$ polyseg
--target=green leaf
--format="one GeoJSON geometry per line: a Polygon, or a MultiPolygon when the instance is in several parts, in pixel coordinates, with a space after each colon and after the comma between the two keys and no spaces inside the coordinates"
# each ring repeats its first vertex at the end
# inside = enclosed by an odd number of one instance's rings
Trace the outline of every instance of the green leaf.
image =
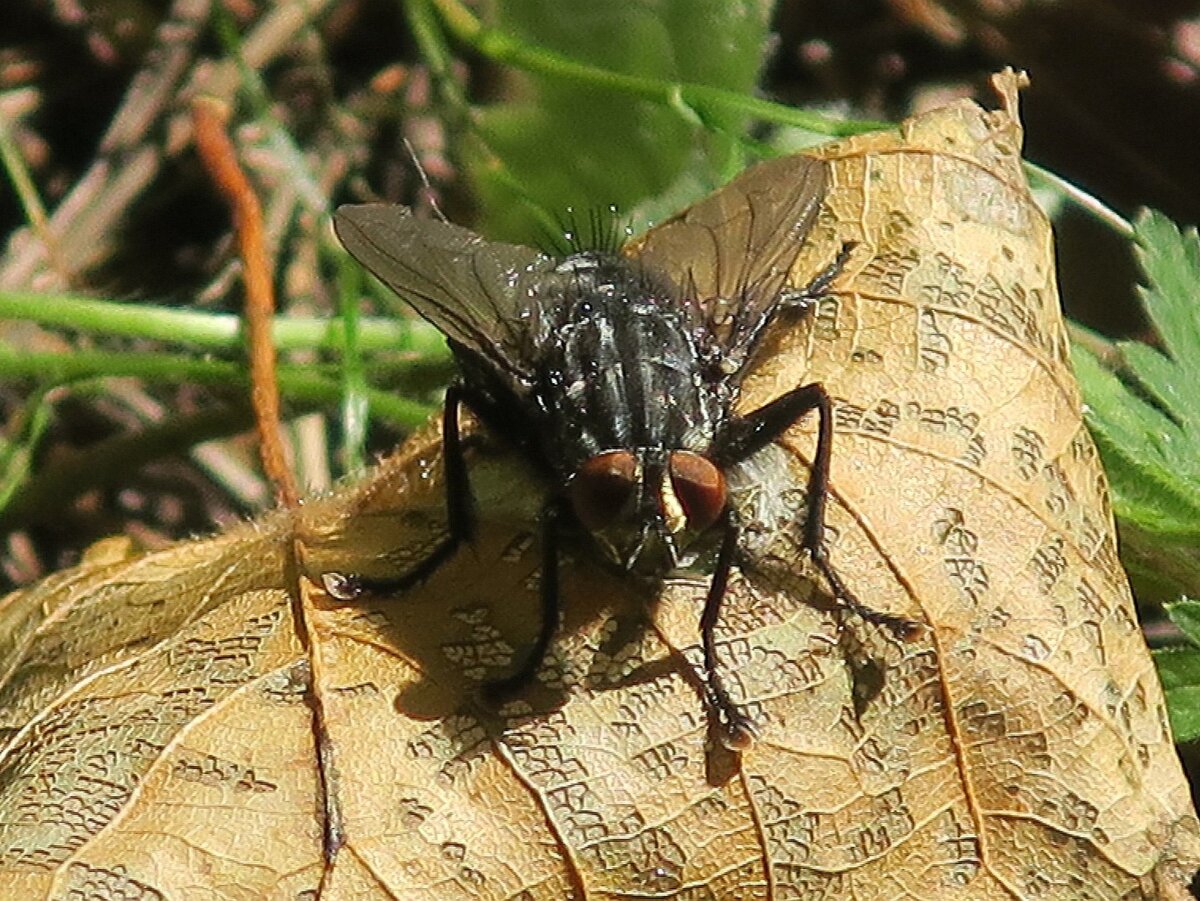
{"type": "MultiPolygon", "coordinates": [[[[1196,290],[1200,287],[1200,241],[1195,228],[1182,230],[1161,213],[1146,209],[1135,221],[1136,256],[1150,284],[1139,292],[1148,315],[1162,339],[1166,352],[1180,372],[1190,377],[1193,387],[1200,376],[1200,301],[1196,290]]],[[[1200,396],[1192,390],[1189,403],[1171,411],[1177,414],[1190,412],[1194,426],[1200,407],[1200,396]]]]}
{"type": "Polygon", "coordinates": [[[1176,741],[1185,742],[1200,738],[1200,601],[1185,600],[1165,605],[1168,617],[1183,633],[1192,645],[1155,651],[1153,655],[1166,697],[1171,724],[1176,741]]]}
{"type": "MultiPolygon", "coordinates": [[[[1164,605],[1167,614],[1172,623],[1178,627],[1193,644],[1200,648],[1200,601],[1187,599],[1164,605]]],[[[1200,685],[1200,677],[1196,681],[1200,685]]]]}
{"type": "Polygon", "coordinates": [[[1188,443],[1180,428],[1159,410],[1147,403],[1085,348],[1077,345],[1072,350],[1074,367],[1086,400],[1085,415],[1102,454],[1111,485],[1114,507],[1119,517],[1132,522],[1155,535],[1192,536],[1200,525],[1200,506],[1188,484],[1179,478],[1163,449],[1174,444],[1181,447],[1188,443]]]}
{"type": "Polygon", "coordinates": [[[1200,687],[1192,685],[1166,692],[1169,719],[1176,742],[1180,743],[1192,741],[1200,737],[1200,687]]]}
{"type": "Polygon", "coordinates": [[[1156,651],[1154,657],[1165,692],[1172,731],[1177,742],[1192,741],[1200,737],[1200,650],[1193,648],[1179,648],[1156,651]]]}
{"type": "MultiPolygon", "coordinates": [[[[557,216],[572,207],[585,220],[590,211],[612,205],[624,211],[672,186],[685,170],[699,182],[697,197],[743,165],[737,138],[745,130],[745,115],[727,111],[708,111],[703,118],[681,100],[674,108],[600,85],[588,86],[569,79],[514,74],[516,99],[484,108],[476,120],[484,148],[466,161],[480,196],[484,232],[510,240],[545,240],[531,224],[530,205],[557,216]]],[[[498,8],[497,30],[523,43],[609,72],[667,83],[685,82],[752,94],[767,42],[770,4],[758,0],[653,0],[594,0],[584,6],[553,0],[505,0],[498,8]]]]}
{"type": "Polygon", "coordinates": [[[1137,256],[1147,281],[1139,295],[1162,343],[1157,347],[1135,342],[1118,343],[1119,363],[1110,367],[1078,344],[1072,354],[1084,398],[1086,418],[1099,447],[1111,484],[1114,509],[1121,522],[1127,560],[1133,568],[1152,572],[1158,586],[1168,586],[1175,595],[1200,593],[1200,557],[1194,549],[1200,544],[1200,242],[1194,229],[1182,230],[1158,213],[1146,211],[1135,222],[1137,256]]]}

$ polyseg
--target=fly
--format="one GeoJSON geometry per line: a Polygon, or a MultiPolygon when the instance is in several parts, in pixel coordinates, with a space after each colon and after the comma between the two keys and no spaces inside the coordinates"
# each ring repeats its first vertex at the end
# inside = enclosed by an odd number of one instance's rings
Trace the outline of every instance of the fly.
{"type": "Polygon", "coordinates": [[[398,592],[422,581],[474,536],[476,524],[458,424],[462,406],[526,455],[550,488],[541,519],[541,622],[538,637],[518,671],[490,687],[500,697],[526,684],[543,660],[559,620],[560,527],[569,518],[590,533],[605,556],[635,576],[657,580],[715,546],[716,560],[699,625],[710,714],[715,714],[725,745],[744,749],[755,736],[753,723],[731,698],[721,676],[714,634],[732,567],[740,559],[739,520],[727,492],[726,473],[773,442],[810,411],[818,415],[818,442],[809,480],[802,544],[841,605],[869,621],[909,637],[918,624],[859,603],[829,563],[822,537],[832,438],[831,402],[821,383],[799,385],[746,416],[733,413],[741,383],[764,336],[781,311],[805,308],[826,293],[852,250],[846,246],[800,291],[787,288],[788,272],[814,224],[826,187],[826,163],[802,155],[761,163],[720,192],[647,233],[633,258],[604,250],[583,250],[558,259],[526,247],[490,242],[447,222],[417,220],[406,207],[387,205],[342,206],[335,215],[335,231],[348,252],[444,334],[459,367],[459,379],[447,390],[442,423],[448,535],[429,557],[399,580],[382,583],[343,578],[338,591],[348,598],[360,590],[398,592]]]}

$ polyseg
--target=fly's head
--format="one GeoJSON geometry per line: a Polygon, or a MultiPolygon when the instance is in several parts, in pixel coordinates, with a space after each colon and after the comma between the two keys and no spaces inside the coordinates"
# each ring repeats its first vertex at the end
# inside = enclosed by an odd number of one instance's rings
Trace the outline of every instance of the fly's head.
{"type": "Polygon", "coordinates": [[[567,495],[576,519],[588,530],[610,559],[628,571],[647,578],[655,578],[688,562],[688,550],[717,524],[726,508],[727,494],[725,475],[710,459],[689,450],[638,449],[605,451],[583,462],[567,485],[567,495]]]}

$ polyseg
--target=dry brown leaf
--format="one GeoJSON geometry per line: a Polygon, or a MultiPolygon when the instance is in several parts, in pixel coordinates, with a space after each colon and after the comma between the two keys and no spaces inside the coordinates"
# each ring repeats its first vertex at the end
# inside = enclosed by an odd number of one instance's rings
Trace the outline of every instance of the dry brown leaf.
{"type": "MultiPolygon", "coordinates": [[[[213,537],[140,558],[106,545],[81,566],[0,601],[3,685],[0,691],[0,879],[4,898],[336,899],[787,898],[1083,899],[1182,898],[1200,859],[1200,834],[1116,551],[1103,476],[1082,421],[1058,308],[1048,223],[1032,203],[1020,169],[1015,76],[1000,80],[1005,108],[989,114],[966,102],[905,123],[899,134],[873,134],[818,149],[832,163],[829,199],[792,275],[802,285],[847,241],[859,242],[833,292],[812,317],[788,325],[745,390],[748,409],[804,380],[821,379],[838,402],[829,533],[833,562],[866,602],[928,623],[928,634],[911,645],[818,608],[788,530],[768,528],[754,540],[765,565],[735,582],[718,634],[733,686],[761,723],[762,739],[741,757],[706,748],[706,722],[694,679],[703,582],[671,581],[656,602],[581,556],[565,568],[566,621],[535,686],[496,714],[475,701],[481,680],[505,672],[536,633],[538,488],[512,457],[484,446],[473,457],[473,479],[487,522],[479,541],[402,599],[359,606],[335,606],[316,586],[331,569],[385,576],[402,572],[435,543],[444,520],[436,433],[425,432],[361,486],[213,537]],[[299,536],[303,561],[290,561],[291,537],[299,536]]],[[[749,494],[765,522],[795,516],[814,439],[807,422],[780,449],[801,491],[749,494]]]]}

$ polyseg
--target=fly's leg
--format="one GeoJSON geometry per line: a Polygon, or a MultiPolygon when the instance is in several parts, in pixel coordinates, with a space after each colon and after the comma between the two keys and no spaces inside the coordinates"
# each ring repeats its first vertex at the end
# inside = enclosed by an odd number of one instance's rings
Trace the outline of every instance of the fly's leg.
{"type": "Polygon", "coordinates": [[[834,279],[840,274],[851,253],[858,243],[851,241],[843,243],[834,260],[823,270],[814,277],[801,291],[785,295],[784,304],[788,306],[808,304],[825,296],[834,279]]]}
{"type": "Polygon", "coordinates": [[[473,540],[475,531],[473,501],[459,426],[459,413],[464,400],[463,386],[455,384],[446,390],[442,424],[442,444],[447,522],[447,535],[426,558],[410,571],[395,579],[371,579],[352,574],[326,573],[323,579],[325,589],[337,600],[350,601],[365,593],[388,595],[404,591],[426,580],[452,556],[460,546],[473,540]]]}
{"type": "Polygon", "coordinates": [[[904,617],[875,610],[865,605],[856,598],[833,568],[828,558],[823,539],[825,507],[828,493],[832,438],[832,406],[828,395],[821,383],[813,383],[794,389],[746,416],[731,420],[716,442],[713,457],[721,468],[743,461],[779,437],[808,412],[816,410],[818,414],[818,438],[815,458],[811,467],[807,491],[807,511],[802,536],[802,545],[840,603],[867,622],[887,628],[901,638],[910,639],[920,633],[920,624],[904,617]]]}
{"type": "Polygon", "coordinates": [[[739,539],[739,531],[730,511],[726,510],[723,523],[724,535],[700,622],[708,706],[719,713],[723,728],[722,743],[731,750],[745,750],[757,736],[754,725],[729,695],[721,676],[715,640],[715,630],[728,585],[728,580],[739,539]]]}
{"type": "Polygon", "coordinates": [[[475,536],[475,521],[471,488],[461,438],[459,416],[464,399],[464,390],[461,385],[454,384],[447,389],[444,403],[442,441],[446,509],[447,513],[447,536],[424,561],[394,584],[392,591],[404,590],[425,580],[452,556],[462,544],[472,542],[475,536]]]}
{"type": "Polygon", "coordinates": [[[538,636],[518,670],[509,676],[489,682],[484,689],[485,699],[494,704],[502,703],[529,683],[543,662],[558,625],[560,604],[559,589],[559,527],[561,512],[556,502],[551,502],[544,510],[541,519],[542,562],[539,588],[541,617],[538,636]]]}
{"type": "MultiPolygon", "coordinates": [[[[804,310],[827,294],[830,286],[842,271],[856,245],[856,241],[842,244],[833,261],[800,290],[785,289],[780,296],[771,314],[756,321],[743,323],[746,330],[740,341],[742,348],[739,354],[738,371],[744,368],[753,357],[767,330],[777,314],[783,310],[804,310]]],[[[719,347],[706,362],[716,372],[723,372],[725,361],[719,347]]]]}

